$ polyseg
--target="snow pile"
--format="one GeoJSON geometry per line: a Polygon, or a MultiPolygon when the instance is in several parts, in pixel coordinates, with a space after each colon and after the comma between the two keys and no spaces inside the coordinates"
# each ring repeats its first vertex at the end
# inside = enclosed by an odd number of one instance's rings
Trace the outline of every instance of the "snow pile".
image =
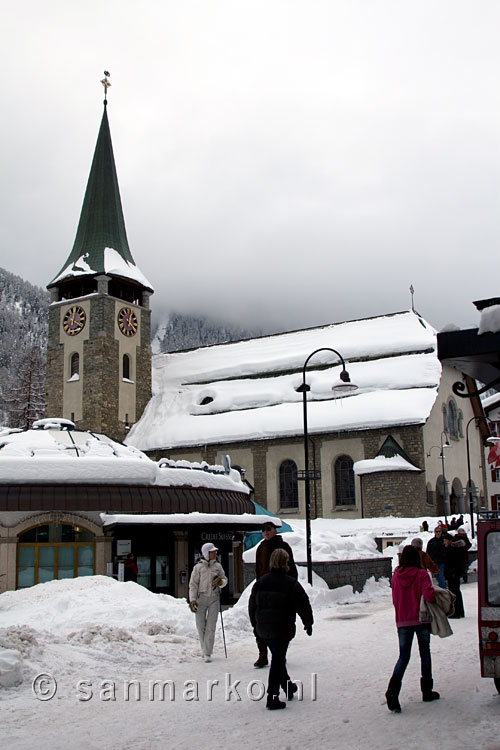
{"type": "Polygon", "coordinates": [[[373,459],[366,459],[355,462],[353,466],[354,473],[357,475],[391,471],[410,471],[419,472],[422,470],[413,465],[401,456],[397,455],[390,457],[378,456],[373,459]]]}
{"type": "Polygon", "coordinates": [[[22,657],[18,650],[4,649],[0,647],[0,686],[5,688],[19,685],[22,681],[22,657]]]}
{"type": "Polygon", "coordinates": [[[185,601],[166,595],[154,594],[147,589],[133,582],[120,583],[111,577],[101,576],[90,576],[72,579],[54,580],[25,589],[4,592],[1,596],[0,627],[12,625],[32,625],[34,621],[43,624],[44,630],[64,635],[96,626],[115,628],[135,629],[146,621],[156,621],[170,627],[173,632],[181,631],[194,634],[193,619],[185,601]],[[32,618],[36,610],[36,620],[32,618]]]}
{"type": "Polygon", "coordinates": [[[493,305],[486,308],[481,311],[480,324],[479,323],[478,335],[480,335],[489,332],[495,333],[500,331],[500,305],[493,305]]]}

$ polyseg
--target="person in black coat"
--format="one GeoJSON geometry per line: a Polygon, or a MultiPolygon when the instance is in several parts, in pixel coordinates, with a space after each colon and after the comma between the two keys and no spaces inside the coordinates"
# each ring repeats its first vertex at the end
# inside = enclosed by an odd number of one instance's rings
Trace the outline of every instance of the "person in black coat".
{"type": "Polygon", "coordinates": [[[465,545],[462,552],[462,579],[464,583],[468,583],[468,567],[469,563],[468,558],[468,550],[471,548],[472,544],[467,535],[465,528],[462,525],[455,536],[455,540],[462,540],[465,545]]]}
{"type": "Polygon", "coordinates": [[[441,588],[446,588],[446,582],[444,573],[446,554],[443,535],[445,530],[439,525],[434,528],[434,537],[430,539],[427,545],[426,551],[438,568],[439,572],[436,576],[438,583],[441,588]]]}
{"type": "Polygon", "coordinates": [[[465,549],[465,545],[464,541],[456,536],[446,533],[444,536],[445,552],[446,556],[445,565],[445,575],[448,585],[449,590],[456,596],[455,605],[455,613],[450,617],[457,618],[461,618],[465,617],[464,606],[460,586],[460,582],[463,566],[463,556],[465,549]]]}
{"type": "Polygon", "coordinates": [[[312,635],[313,615],[309,599],[305,591],[299,582],[288,575],[289,555],[284,549],[278,548],[272,553],[269,563],[270,572],[257,580],[253,587],[249,602],[249,616],[256,635],[264,640],[272,655],[268,683],[266,707],[271,710],[285,708],[287,704],[279,700],[280,686],[284,691],[287,699],[291,700],[298,686],[291,681],[287,671],[286,662],[287,649],[296,632],[295,620],[298,613],[308,635],[312,635]]]}
{"type": "MultiPolygon", "coordinates": [[[[298,572],[295,564],[291,547],[283,539],[281,535],[277,534],[277,529],[275,525],[272,521],[265,522],[262,528],[263,540],[256,549],[256,557],[255,572],[257,580],[269,572],[269,564],[272,553],[277,549],[283,549],[289,554],[289,560],[288,564],[289,568],[288,575],[296,579],[298,578],[298,572]]],[[[256,640],[259,653],[258,657],[254,664],[254,668],[262,668],[268,665],[268,658],[267,647],[265,641],[257,636],[256,640]]]]}

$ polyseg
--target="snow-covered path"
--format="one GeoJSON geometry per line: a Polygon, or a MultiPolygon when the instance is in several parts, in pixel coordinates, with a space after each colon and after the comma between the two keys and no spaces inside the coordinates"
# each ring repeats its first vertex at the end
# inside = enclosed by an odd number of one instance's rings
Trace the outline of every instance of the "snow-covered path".
{"type": "Polygon", "coordinates": [[[303,701],[291,700],[284,711],[266,712],[264,701],[251,701],[246,688],[252,680],[267,679],[267,670],[255,670],[252,666],[257,651],[252,637],[243,631],[239,640],[229,632],[227,662],[219,639],[214,661],[207,665],[181,645],[182,660],[159,661],[155,667],[131,668],[131,662],[82,667],[82,662],[69,663],[59,682],[57,695],[50,701],[37,701],[28,685],[0,692],[2,748],[22,750],[35,746],[49,750],[75,749],[150,750],[173,746],[179,750],[201,746],[205,750],[218,750],[222,747],[262,748],[262,743],[271,741],[276,750],[308,747],[398,750],[402,748],[425,748],[436,742],[440,750],[472,747],[499,750],[500,697],[491,681],[480,678],[477,654],[476,584],[463,586],[467,618],[452,622],[455,633],[450,639],[431,638],[435,686],[442,696],[440,701],[424,705],[419,690],[419,662],[416,642],[401,694],[402,714],[391,714],[384,704],[385,687],[398,654],[391,596],[319,610],[312,639],[307,637],[300,627],[289,651],[289,670],[292,678],[304,680],[303,701]],[[148,700],[148,687],[152,680],[172,680],[176,690],[175,701],[148,700]],[[123,678],[140,682],[141,700],[123,700],[123,678]],[[116,682],[116,701],[101,700],[99,694],[103,678],[116,682]],[[238,692],[242,700],[225,700],[225,682],[239,680],[238,692]],[[199,700],[187,701],[183,695],[187,679],[197,683],[199,700]],[[85,702],[78,699],[91,688],[77,690],[78,679],[92,682],[93,697],[85,702]],[[220,681],[212,689],[212,700],[207,700],[207,679],[220,681]],[[316,701],[311,700],[311,674],[316,674],[316,701]]]}

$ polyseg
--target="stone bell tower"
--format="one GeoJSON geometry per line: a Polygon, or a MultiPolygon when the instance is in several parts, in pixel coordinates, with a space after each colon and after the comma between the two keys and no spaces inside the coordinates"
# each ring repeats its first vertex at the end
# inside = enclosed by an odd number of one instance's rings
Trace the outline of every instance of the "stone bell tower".
{"type": "Polygon", "coordinates": [[[151,396],[150,296],[154,289],[136,265],[128,244],[107,114],[107,90],[109,86],[109,72],[102,81],[105,90],[104,109],[74,245],[63,267],[47,286],[51,294],[46,382],[46,416],[60,416],[74,421],[78,428],[105,434],[122,441],[129,427],[138,420],[151,396]]]}

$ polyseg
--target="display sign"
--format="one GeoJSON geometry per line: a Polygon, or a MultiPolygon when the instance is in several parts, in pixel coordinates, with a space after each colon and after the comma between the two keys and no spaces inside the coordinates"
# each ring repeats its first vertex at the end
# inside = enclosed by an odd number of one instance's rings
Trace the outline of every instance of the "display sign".
{"type": "Polygon", "coordinates": [[[116,553],[118,557],[126,555],[131,552],[131,540],[125,540],[117,539],[117,549],[116,553]]]}
{"type": "Polygon", "coordinates": [[[213,532],[215,533],[208,532],[204,532],[200,534],[202,541],[232,541],[234,538],[234,534],[230,532],[213,532]]]}

